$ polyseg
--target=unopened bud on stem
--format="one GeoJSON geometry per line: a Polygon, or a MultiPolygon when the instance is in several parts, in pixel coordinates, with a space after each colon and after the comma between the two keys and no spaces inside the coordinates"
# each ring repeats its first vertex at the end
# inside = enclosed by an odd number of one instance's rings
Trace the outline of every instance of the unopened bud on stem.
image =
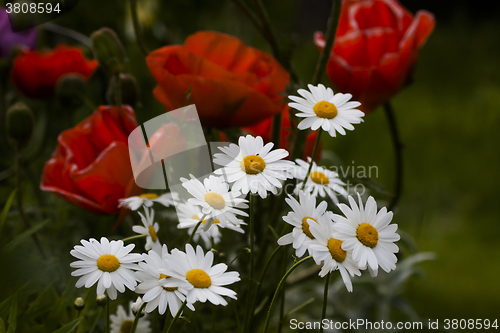
{"type": "Polygon", "coordinates": [[[21,149],[27,146],[31,138],[34,128],[34,118],[33,114],[31,110],[26,104],[22,102],[18,102],[10,107],[7,111],[6,128],[8,137],[13,146],[19,149],[21,149]]]}
{"type": "Polygon", "coordinates": [[[109,28],[102,28],[92,33],[91,38],[94,55],[102,68],[112,75],[122,72],[126,67],[128,61],[126,55],[123,45],[114,31],[109,28]]]}

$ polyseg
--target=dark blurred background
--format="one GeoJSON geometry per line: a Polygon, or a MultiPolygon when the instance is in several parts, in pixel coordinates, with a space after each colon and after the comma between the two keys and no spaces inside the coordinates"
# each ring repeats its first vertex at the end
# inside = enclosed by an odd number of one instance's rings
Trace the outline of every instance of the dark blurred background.
{"type": "MultiPolygon", "coordinates": [[[[424,318],[451,319],[499,319],[500,299],[499,269],[500,249],[499,187],[500,183],[500,1],[450,1],[414,0],[400,2],[413,13],[423,8],[435,14],[437,23],[435,30],[421,51],[413,83],[394,98],[393,102],[404,143],[404,192],[394,218],[400,228],[413,236],[420,250],[437,252],[437,260],[422,264],[424,274],[410,281],[405,294],[418,313],[424,318]]],[[[185,0],[141,0],[139,4],[140,18],[150,50],[169,44],[181,44],[188,35],[199,30],[216,30],[237,36],[250,45],[270,52],[270,48],[248,20],[231,1],[185,0]]],[[[165,111],[151,94],[155,84],[135,43],[129,12],[122,0],[81,0],[75,9],[52,23],[73,29],[87,36],[95,30],[107,25],[116,30],[126,45],[130,60],[129,72],[136,76],[141,88],[141,107],[136,110],[138,121],[143,122],[165,111]]],[[[281,42],[293,49],[293,64],[302,82],[309,83],[319,54],[311,39],[315,30],[325,30],[331,1],[322,0],[286,1],[270,0],[265,2],[281,42]]],[[[348,135],[325,140],[325,148],[332,151],[343,165],[377,166],[380,173],[376,181],[391,189],[393,180],[393,153],[384,112],[380,109],[365,118],[365,122],[348,135]]],[[[76,43],[70,39],[51,32],[43,32],[39,43],[52,47],[59,42],[76,43]]],[[[55,144],[54,140],[44,153],[47,159],[55,144]]],[[[87,109],[74,116],[82,118],[89,114],[87,109]]],[[[100,85],[96,75],[91,82],[100,85]]],[[[322,82],[331,84],[325,76],[322,82]]],[[[96,99],[95,104],[103,102],[96,99]]]]}

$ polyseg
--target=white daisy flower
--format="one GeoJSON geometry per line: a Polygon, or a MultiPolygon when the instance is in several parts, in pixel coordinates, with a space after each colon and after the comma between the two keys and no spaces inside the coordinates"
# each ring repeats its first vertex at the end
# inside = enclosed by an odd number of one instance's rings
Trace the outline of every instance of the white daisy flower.
{"type": "MultiPolygon", "coordinates": [[[[129,311],[128,315],[122,305],[118,306],[116,314],[110,314],[110,329],[111,333],[117,333],[130,332],[132,328],[135,317],[132,311],[132,301],[129,307],[129,311]]],[[[135,333],[151,333],[150,322],[146,320],[145,316],[138,321],[135,333]]]]}
{"type": "Polygon", "coordinates": [[[310,225],[317,222],[322,219],[327,207],[327,203],[323,200],[316,208],[316,198],[309,194],[300,190],[299,195],[300,204],[291,194],[285,201],[293,210],[283,217],[283,220],[294,227],[291,233],[285,235],[278,239],[278,244],[284,246],[282,245],[292,244],[293,248],[296,249],[296,255],[301,258],[308,249],[306,239],[314,239],[314,237],[310,231],[310,225]]]}
{"type": "Polygon", "coordinates": [[[215,173],[220,175],[224,174],[229,183],[234,183],[232,186],[232,191],[241,190],[243,194],[252,193],[258,193],[262,198],[266,198],[268,190],[277,195],[277,189],[283,187],[281,182],[291,177],[290,172],[293,168],[294,162],[283,160],[289,153],[284,149],[278,149],[271,151],[274,144],[270,142],[263,146],[263,140],[260,136],[254,137],[248,135],[245,137],[241,136],[239,139],[239,145],[231,144],[227,147],[218,147],[223,153],[214,154],[214,163],[224,167],[216,170],[215,173]]]}
{"type": "Polygon", "coordinates": [[[154,202],[160,203],[166,207],[168,207],[175,204],[175,201],[178,200],[178,193],[166,193],[160,196],[154,193],[146,193],[138,196],[134,196],[127,198],[123,199],[119,199],[119,203],[118,207],[125,207],[133,211],[137,210],[142,206],[148,207],[152,207],[154,202]]]}
{"type": "Polygon", "coordinates": [[[133,226],[132,229],[135,232],[146,236],[146,243],[145,247],[146,251],[153,249],[154,250],[159,253],[161,252],[161,245],[158,238],[157,233],[159,229],[159,224],[156,222],[154,222],[154,218],[155,214],[154,210],[149,208],[145,206],[144,209],[145,214],[144,215],[139,212],[137,213],[140,215],[143,226],[133,226]]]}
{"type": "Polygon", "coordinates": [[[187,199],[189,203],[200,206],[203,215],[199,218],[205,218],[207,222],[203,224],[203,230],[207,231],[215,220],[218,220],[221,226],[225,227],[230,224],[237,225],[241,223],[235,215],[248,216],[248,214],[237,208],[248,208],[247,200],[238,197],[241,195],[239,191],[229,191],[229,186],[222,178],[211,175],[203,180],[203,184],[191,174],[191,180],[181,178],[182,185],[194,198],[187,199]]]}
{"type": "MultiPolygon", "coordinates": [[[[139,270],[135,273],[139,284],[134,291],[140,294],[144,294],[143,299],[146,303],[145,311],[149,313],[158,308],[159,313],[163,315],[168,307],[174,318],[185,298],[186,290],[178,287],[164,287],[163,282],[171,277],[160,272],[161,269],[169,269],[167,259],[169,255],[167,246],[163,245],[161,252],[161,257],[156,251],[151,251],[147,254],[142,255],[145,262],[139,263],[139,270]]],[[[190,304],[186,305],[194,311],[194,307],[190,304]]]]}
{"type": "MultiPolygon", "coordinates": [[[[177,209],[179,220],[178,228],[180,229],[189,228],[188,233],[191,234],[203,215],[201,207],[192,204],[188,202],[185,202],[178,205],[177,209]]],[[[193,238],[195,242],[201,237],[205,244],[209,249],[212,245],[220,242],[221,235],[219,227],[224,228],[217,218],[206,232],[203,228],[198,228],[193,238]]],[[[225,227],[227,228],[236,231],[240,233],[244,233],[244,230],[239,226],[247,224],[238,218],[239,225],[235,225],[229,221],[225,227]]],[[[202,220],[202,226],[206,223],[208,219],[202,220]]]]}
{"type": "Polygon", "coordinates": [[[397,257],[393,254],[399,252],[399,247],[393,243],[397,241],[401,238],[396,232],[397,228],[397,224],[388,224],[392,221],[393,214],[384,207],[377,213],[377,204],[373,197],[369,196],[364,209],[360,194],[358,194],[359,204],[359,208],[352,196],[348,197],[351,208],[344,204],[338,206],[346,217],[335,214],[331,216],[336,223],[334,227],[336,231],[334,237],[342,241],[342,249],[346,251],[352,251],[352,255],[353,259],[362,270],[368,267],[372,277],[377,275],[379,265],[384,271],[388,272],[396,268],[397,257]]]}
{"type": "MultiPolygon", "coordinates": [[[[338,194],[347,199],[348,192],[342,187],[345,183],[339,179],[338,173],[319,166],[312,160],[313,165],[310,173],[303,190],[308,193],[312,193],[313,196],[317,196],[324,197],[328,195],[336,205],[339,203],[337,196],[338,194]]],[[[294,178],[302,181],[297,184],[295,190],[296,195],[302,187],[303,181],[307,174],[312,158],[308,157],[308,163],[300,159],[296,160],[297,165],[294,170],[294,178]]]]}
{"type": "Polygon", "coordinates": [[[314,223],[310,225],[310,232],[315,238],[307,241],[309,247],[312,251],[313,258],[318,265],[323,265],[319,274],[323,278],[326,274],[335,270],[339,270],[344,283],[348,291],[352,293],[352,283],[350,277],[356,275],[360,277],[361,273],[357,265],[352,258],[352,253],[346,251],[342,249],[342,241],[337,239],[333,236],[335,232],[334,227],[334,222],[329,218],[330,214],[326,214],[325,218],[318,220],[318,223],[314,223]]]}
{"type": "Polygon", "coordinates": [[[236,292],[223,286],[231,284],[240,281],[239,272],[226,272],[228,266],[222,263],[212,266],[213,262],[213,253],[209,250],[205,255],[201,246],[197,246],[196,252],[190,244],[186,244],[186,253],[175,249],[171,253],[167,260],[171,269],[162,269],[161,272],[172,277],[172,279],[167,279],[164,285],[168,287],[173,287],[177,286],[187,290],[187,302],[192,303],[199,301],[203,303],[208,300],[215,305],[226,305],[229,303],[221,296],[226,296],[237,300],[236,292]]]}
{"type": "Polygon", "coordinates": [[[77,245],[70,251],[71,255],[81,260],[70,263],[70,266],[77,269],[70,274],[73,276],[81,276],[76,284],[77,289],[83,286],[89,288],[97,282],[97,295],[102,295],[106,290],[110,299],[116,299],[117,295],[117,291],[123,293],[126,287],[131,290],[134,290],[137,283],[133,271],[138,268],[135,263],[142,260],[141,254],[129,253],[134,247],[134,244],[130,244],[124,247],[123,240],[109,242],[107,238],[102,237],[100,243],[94,239],[89,240],[91,241],[81,240],[83,246],[77,245]]]}
{"type": "Polygon", "coordinates": [[[363,112],[354,108],[362,104],[358,102],[347,102],[352,98],[351,94],[334,93],[331,88],[327,88],[321,84],[316,87],[310,84],[308,85],[310,92],[300,88],[298,92],[303,98],[295,96],[288,96],[294,102],[287,104],[291,107],[299,111],[295,116],[307,118],[298,123],[298,129],[303,130],[309,128],[314,131],[321,127],[323,130],[328,132],[330,136],[335,137],[337,132],[344,136],[346,132],[344,129],[353,130],[352,124],[358,124],[362,122],[363,112]]]}

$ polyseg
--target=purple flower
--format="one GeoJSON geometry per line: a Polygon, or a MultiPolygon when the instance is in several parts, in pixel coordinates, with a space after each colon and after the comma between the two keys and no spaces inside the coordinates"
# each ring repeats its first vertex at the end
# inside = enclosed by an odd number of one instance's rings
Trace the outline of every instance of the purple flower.
{"type": "Polygon", "coordinates": [[[8,57],[12,48],[17,45],[21,45],[26,47],[32,49],[36,46],[37,33],[36,29],[31,29],[20,32],[14,33],[12,30],[7,12],[3,7],[0,7],[0,58],[4,58],[8,57]]]}

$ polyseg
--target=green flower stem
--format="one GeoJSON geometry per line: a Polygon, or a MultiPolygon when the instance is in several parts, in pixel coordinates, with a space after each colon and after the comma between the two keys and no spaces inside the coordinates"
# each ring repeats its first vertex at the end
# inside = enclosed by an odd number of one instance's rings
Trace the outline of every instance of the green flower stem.
{"type": "MultiPolygon", "coordinates": [[[[284,316],[285,307],[286,295],[286,285],[283,285],[280,297],[281,302],[280,303],[280,308],[278,325],[278,329],[277,333],[281,333],[282,331],[282,327],[284,316]]],[[[282,272],[283,275],[286,271],[287,265],[288,252],[288,248],[285,248],[283,253],[282,272]]]]}
{"type": "Polygon", "coordinates": [[[202,223],[206,216],[206,214],[205,214],[196,225],[194,229],[189,238],[187,243],[190,244],[195,234],[199,227],[202,223]]]}
{"type": "Polygon", "coordinates": [[[106,333],[110,333],[110,300],[109,296],[106,291],[106,333]]]}
{"type": "Polygon", "coordinates": [[[274,143],[274,147],[279,148],[280,148],[281,135],[282,127],[283,114],[281,111],[280,113],[276,115],[273,117],[272,126],[272,142],[274,143]]]}
{"type": "Polygon", "coordinates": [[[125,242],[123,243],[127,242],[147,237],[147,235],[145,234],[139,234],[141,235],[136,235],[125,238],[121,241],[125,242]]]}
{"type": "Polygon", "coordinates": [[[264,29],[259,20],[255,12],[247,5],[245,1],[241,0],[231,0],[235,5],[239,7],[242,12],[246,15],[256,28],[267,41],[271,40],[269,35],[268,37],[268,32],[264,29]]]}
{"type": "Polygon", "coordinates": [[[268,313],[266,320],[265,325],[263,332],[266,333],[268,329],[273,308],[278,297],[277,297],[287,278],[299,265],[308,260],[312,258],[312,256],[309,256],[303,259],[302,259],[294,264],[285,274],[281,280],[276,290],[269,308],[268,313]]]}
{"type": "MultiPolygon", "coordinates": [[[[24,211],[23,203],[22,180],[23,155],[22,149],[18,149],[17,152],[17,207],[21,218],[24,224],[26,229],[31,229],[32,225],[24,211]]],[[[32,236],[34,242],[43,258],[46,260],[47,256],[36,233],[33,233],[32,236]]]]}
{"type": "Polygon", "coordinates": [[[289,67],[289,64],[284,64],[282,58],[277,36],[271,23],[271,21],[262,0],[254,0],[254,3],[257,10],[257,14],[260,18],[263,28],[266,32],[268,37],[268,41],[272,49],[274,55],[286,69],[289,67]]]}
{"type": "Polygon", "coordinates": [[[398,202],[401,195],[402,190],[403,178],[403,151],[404,145],[401,140],[398,129],[397,122],[395,116],[394,110],[391,104],[388,102],[384,104],[384,109],[388,122],[395,155],[395,175],[394,194],[392,199],[388,206],[388,210],[393,210],[398,202]]]}
{"type": "Polygon", "coordinates": [[[304,179],[301,187],[300,190],[303,190],[311,172],[312,166],[316,156],[317,151],[320,141],[321,135],[323,131],[321,127],[320,127],[318,131],[316,140],[314,145],[310,164],[308,170],[304,179]]]}
{"type": "Polygon", "coordinates": [[[137,43],[140,49],[146,57],[149,53],[148,49],[144,40],[142,30],[139,23],[137,9],[137,0],[130,0],[130,7],[133,24],[134,29],[137,43]]]}
{"type": "MultiPolygon", "coordinates": [[[[167,331],[164,330],[164,333],[170,333],[176,321],[177,321],[181,314],[183,310],[186,305],[187,301],[187,297],[184,302],[182,304],[175,316],[170,324],[167,331]]],[[[165,324],[165,328],[167,327],[165,324]]],[[[167,317],[168,319],[168,316],[167,317]]]]}
{"type": "Polygon", "coordinates": [[[251,286],[251,284],[253,280],[254,274],[254,220],[254,210],[255,200],[254,196],[250,193],[249,208],[249,227],[250,233],[249,231],[250,243],[250,275],[249,282],[251,286]]]}
{"type": "Polygon", "coordinates": [[[115,102],[116,106],[121,107],[122,103],[122,99],[121,82],[120,73],[116,73],[115,76],[115,81],[116,79],[114,90],[115,98],[115,102]]]}
{"type": "Polygon", "coordinates": [[[250,309],[247,314],[247,320],[245,324],[245,332],[249,332],[251,328],[252,318],[253,320],[253,315],[255,311],[256,301],[260,293],[261,287],[263,283],[263,280],[271,262],[282,247],[283,246],[279,246],[275,248],[275,249],[271,254],[267,260],[261,274],[258,285],[253,297],[250,309]]]}
{"type": "MultiPolygon", "coordinates": [[[[325,318],[326,314],[326,310],[328,301],[328,293],[329,281],[331,273],[330,271],[326,276],[324,290],[323,305],[321,319],[321,324],[325,318]]],[[[323,325],[321,325],[320,332],[321,333],[323,333],[323,325]]]]}
{"type": "Polygon", "coordinates": [[[334,0],[332,6],[331,12],[329,20],[329,24],[325,38],[326,38],[325,46],[319,57],[313,77],[311,83],[316,86],[320,82],[324,72],[329,59],[330,52],[334,44],[336,34],[340,17],[342,0],[334,0]]]}
{"type": "Polygon", "coordinates": [[[92,47],[92,44],[90,38],[74,30],[55,24],[51,22],[47,22],[40,26],[43,30],[49,31],[55,33],[71,38],[77,41],[90,48],[92,47]]]}
{"type": "MultiPolygon", "coordinates": [[[[326,40],[325,47],[321,53],[318,60],[314,74],[311,81],[311,85],[316,85],[320,82],[328,62],[331,48],[333,47],[340,17],[342,0],[334,0],[334,1],[329,19],[329,25],[325,36],[326,40]]],[[[303,148],[305,142],[306,132],[302,131],[299,131],[292,148],[292,156],[291,160],[294,160],[302,155],[301,152],[303,151],[302,146],[303,148]]]]}
{"type": "Polygon", "coordinates": [[[143,309],[146,305],[148,303],[144,302],[143,303],[139,309],[134,319],[132,327],[130,333],[135,333],[136,331],[137,326],[139,321],[140,316],[143,309]]]}
{"type": "Polygon", "coordinates": [[[251,192],[250,194],[249,203],[249,227],[250,249],[249,276],[248,282],[247,295],[247,301],[245,315],[245,326],[248,326],[251,321],[251,314],[248,307],[251,307],[252,292],[252,288],[254,280],[254,236],[255,238],[254,231],[254,209],[255,199],[251,192]]]}

